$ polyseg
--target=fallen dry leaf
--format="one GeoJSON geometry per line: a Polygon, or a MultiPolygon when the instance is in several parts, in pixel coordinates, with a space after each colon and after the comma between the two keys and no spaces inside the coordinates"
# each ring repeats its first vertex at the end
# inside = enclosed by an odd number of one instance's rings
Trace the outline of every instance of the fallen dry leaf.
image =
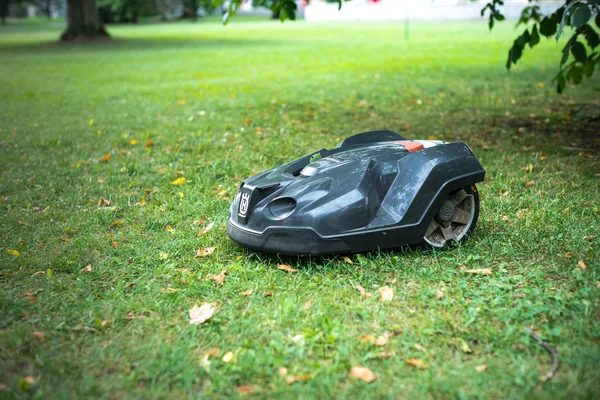
{"type": "Polygon", "coordinates": [[[8,389],[9,386],[6,384],[2,382],[0,382],[0,391],[2,391],[8,389]]]}
{"type": "Polygon", "coordinates": [[[311,298],[310,300],[308,300],[305,304],[304,302],[303,309],[305,310],[309,310],[311,308],[313,301],[311,298]]]}
{"type": "Polygon", "coordinates": [[[221,350],[218,348],[211,348],[203,352],[204,355],[209,357],[218,358],[220,357],[221,350]]]}
{"type": "Polygon", "coordinates": [[[222,360],[224,363],[228,363],[233,359],[234,355],[234,353],[230,351],[223,356],[222,360]]]}
{"type": "Polygon", "coordinates": [[[349,264],[353,264],[352,260],[348,257],[347,256],[343,256],[342,259],[345,262],[349,264]]]}
{"type": "Polygon", "coordinates": [[[224,282],[225,274],[226,276],[227,272],[226,270],[222,270],[220,274],[215,276],[209,276],[209,280],[216,282],[222,286],[223,286],[224,282]]]}
{"type": "Polygon", "coordinates": [[[184,177],[179,177],[177,178],[170,183],[173,185],[182,185],[186,183],[187,181],[188,180],[184,177]]]}
{"type": "Polygon", "coordinates": [[[390,358],[392,357],[392,353],[388,352],[380,352],[377,354],[377,358],[386,359],[390,358]]]}
{"type": "Polygon", "coordinates": [[[380,297],[381,295],[380,300],[381,302],[392,301],[394,294],[393,289],[387,286],[384,286],[379,289],[380,297]]]}
{"type": "Polygon", "coordinates": [[[584,240],[588,241],[589,242],[593,241],[596,237],[596,235],[592,235],[594,234],[590,235],[586,235],[584,236],[584,240]]]}
{"type": "Polygon", "coordinates": [[[480,365],[479,365],[475,367],[475,370],[478,372],[482,372],[486,370],[487,370],[488,366],[484,364],[480,365]]]}
{"type": "Polygon", "coordinates": [[[404,360],[406,363],[416,368],[421,369],[427,369],[428,367],[428,363],[425,361],[418,358],[410,358],[412,359],[408,359],[404,360]]]}
{"type": "Polygon", "coordinates": [[[207,248],[203,248],[197,249],[196,253],[196,257],[199,258],[205,257],[208,256],[213,253],[216,248],[217,247],[209,247],[207,248]]]}
{"type": "Polygon", "coordinates": [[[114,248],[118,248],[119,247],[118,242],[114,241],[111,243],[114,248]]]}
{"type": "Polygon", "coordinates": [[[510,222],[510,218],[509,217],[505,215],[505,216],[502,217],[503,221],[508,222],[510,222]]]}
{"type": "Polygon", "coordinates": [[[148,140],[145,145],[146,148],[149,148],[153,146],[154,144],[155,143],[151,140],[148,140]]]}
{"type": "Polygon", "coordinates": [[[313,375],[311,374],[301,374],[303,375],[291,376],[286,379],[286,383],[288,384],[292,384],[297,382],[306,381],[307,381],[313,378],[313,375]]]}
{"type": "Polygon", "coordinates": [[[130,320],[138,319],[142,319],[146,317],[143,315],[136,316],[132,311],[128,311],[125,317],[125,319],[130,320]]]}
{"type": "Polygon", "coordinates": [[[180,290],[175,288],[170,287],[168,288],[164,288],[160,289],[160,292],[164,294],[168,294],[176,292],[180,290]]]}
{"type": "Polygon", "coordinates": [[[162,260],[166,259],[168,258],[168,254],[164,252],[160,251],[159,252],[159,259],[162,260]]]}
{"type": "Polygon", "coordinates": [[[204,356],[200,358],[199,365],[199,366],[205,370],[205,371],[210,373],[211,364],[212,364],[210,360],[208,355],[204,355],[204,356]]]}
{"type": "Polygon", "coordinates": [[[417,350],[422,351],[422,352],[427,354],[427,350],[420,344],[419,343],[415,343],[413,347],[417,350]]]}
{"type": "Polygon", "coordinates": [[[526,183],[526,185],[527,187],[531,187],[535,186],[535,182],[534,181],[530,181],[526,183]]]}
{"type": "Polygon", "coordinates": [[[581,270],[585,270],[587,266],[586,265],[583,260],[579,260],[577,266],[578,264],[578,266],[581,270]]]}
{"type": "Polygon", "coordinates": [[[274,293],[270,291],[264,291],[263,294],[264,297],[270,297],[274,295],[274,293]]]}
{"type": "Polygon", "coordinates": [[[201,306],[194,305],[194,307],[189,310],[190,324],[199,325],[203,323],[209,319],[215,314],[216,308],[212,304],[208,303],[202,303],[201,306]]]}
{"type": "Polygon", "coordinates": [[[40,275],[44,275],[47,273],[44,271],[39,271],[35,272],[35,273],[30,276],[33,277],[40,275]]]}
{"type": "Polygon", "coordinates": [[[213,228],[214,224],[214,222],[210,222],[205,228],[201,229],[198,235],[199,236],[201,236],[205,234],[213,228]]]}
{"type": "Polygon", "coordinates": [[[375,342],[376,345],[381,347],[382,346],[383,346],[388,342],[389,338],[393,336],[393,332],[386,331],[384,334],[378,337],[375,342]]]}
{"type": "Polygon", "coordinates": [[[484,275],[488,276],[492,275],[492,271],[488,269],[475,269],[471,270],[467,270],[466,272],[471,274],[478,275],[484,275]]]}
{"type": "Polygon", "coordinates": [[[367,343],[374,344],[376,340],[375,336],[371,334],[365,334],[360,338],[361,342],[367,343]]]}
{"type": "Polygon", "coordinates": [[[446,294],[443,291],[439,290],[436,292],[436,296],[435,296],[437,300],[439,300],[446,294]]]}
{"type": "Polygon", "coordinates": [[[109,153],[106,154],[102,157],[98,159],[99,162],[103,162],[106,163],[110,160],[111,156],[111,154],[107,154],[109,153]]]}
{"type": "Polygon", "coordinates": [[[372,382],[376,379],[376,375],[369,369],[365,367],[357,366],[351,368],[349,375],[352,378],[361,380],[368,383],[372,382]]]}
{"type": "Polygon", "coordinates": [[[280,270],[286,271],[292,273],[297,272],[297,270],[293,268],[289,265],[285,264],[277,264],[277,268],[280,270]]]}
{"type": "Polygon", "coordinates": [[[241,296],[249,296],[253,293],[253,289],[251,288],[247,290],[240,293],[241,296]]]}
{"type": "Polygon", "coordinates": [[[238,393],[242,394],[243,395],[248,394],[252,394],[254,391],[253,387],[249,385],[240,385],[242,386],[238,386],[237,389],[238,393]]]}
{"type": "Polygon", "coordinates": [[[7,252],[9,254],[15,257],[16,257],[20,256],[20,252],[16,250],[14,250],[8,249],[7,252]]]}
{"type": "Polygon", "coordinates": [[[31,335],[37,339],[42,343],[46,342],[45,341],[45,333],[40,331],[36,331],[31,334],[31,335]]]}
{"type": "Polygon", "coordinates": [[[364,298],[370,298],[372,297],[371,293],[367,293],[366,291],[362,286],[358,285],[355,287],[364,298]]]}
{"type": "Polygon", "coordinates": [[[280,366],[278,370],[278,375],[281,377],[283,377],[287,375],[288,371],[286,367],[284,366],[280,366]]]}
{"type": "Polygon", "coordinates": [[[103,198],[104,197],[100,197],[100,199],[98,201],[98,206],[101,207],[109,207],[111,205],[111,201],[103,198]]]}
{"type": "Polygon", "coordinates": [[[570,258],[572,258],[574,254],[573,252],[569,251],[568,250],[565,254],[565,257],[570,258]]]}

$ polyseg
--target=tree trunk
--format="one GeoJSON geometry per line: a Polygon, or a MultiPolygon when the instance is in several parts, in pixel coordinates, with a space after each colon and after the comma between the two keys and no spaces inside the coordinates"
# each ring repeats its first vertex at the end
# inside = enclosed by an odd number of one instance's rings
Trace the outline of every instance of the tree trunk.
{"type": "Polygon", "coordinates": [[[52,16],[52,1],[50,0],[46,0],[46,1],[41,3],[41,7],[46,15],[47,19],[50,20],[51,20],[52,16]]]}
{"type": "Polygon", "coordinates": [[[68,0],[67,20],[68,24],[66,31],[61,35],[61,40],[66,41],[80,39],[90,39],[109,36],[100,20],[98,12],[95,4],[95,0],[68,0]]]}
{"type": "Polygon", "coordinates": [[[0,17],[2,25],[6,25],[6,19],[8,15],[9,7],[10,0],[0,0],[0,17]]]}

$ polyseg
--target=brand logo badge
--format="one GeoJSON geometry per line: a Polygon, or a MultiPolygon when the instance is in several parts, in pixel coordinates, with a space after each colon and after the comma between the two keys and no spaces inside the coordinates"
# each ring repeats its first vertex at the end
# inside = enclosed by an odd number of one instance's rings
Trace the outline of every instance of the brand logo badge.
{"type": "Polygon", "coordinates": [[[248,209],[249,205],[250,195],[247,193],[243,193],[241,197],[239,209],[239,213],[241,217],[246,216],[248,209]]]}

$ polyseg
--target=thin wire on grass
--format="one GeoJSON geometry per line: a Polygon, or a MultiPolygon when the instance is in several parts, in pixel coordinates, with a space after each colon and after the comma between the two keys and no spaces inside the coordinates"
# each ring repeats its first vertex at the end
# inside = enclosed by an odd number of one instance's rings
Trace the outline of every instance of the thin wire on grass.
{"type": "Polygon", "coordinates": [[[551,354],[553,362],[550,370],[543,378],[544,381],[548,381],[553,378],[556,374],[558,369],[559,363],[559,358],[558,351],[550,346],[549,344],[544,341],[530,328],[527,329],[529,333],[537,342],[540,346],[544,348],[547,352],[551,354]]]}

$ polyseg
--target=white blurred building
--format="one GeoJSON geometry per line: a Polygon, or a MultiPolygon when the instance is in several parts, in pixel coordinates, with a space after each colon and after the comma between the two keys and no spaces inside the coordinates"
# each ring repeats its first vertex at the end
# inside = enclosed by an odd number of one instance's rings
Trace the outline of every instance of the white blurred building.
{"type": "MultiPolygon", "coordinates": [[[[304,18],[309,21],[377,21],[416,20],[430,21],[441,20],[459,20],[482,19],[480,12],[488,0],[473,1],[468,0],[353,0],[343,3],[341,10],[338,10],[338,3],[329,3],[324,0],[311,0],[308,6],[304,7],[304,18]]],[[[530,3],[526,0],[506,0],[501,9],[507,19],[518,19],[523,8],[530,3]]],[[[543,1],[536,4],[541,8],[542,13],[546,14],[554,11],[564,3],[559,1],[543,1]]]]}

